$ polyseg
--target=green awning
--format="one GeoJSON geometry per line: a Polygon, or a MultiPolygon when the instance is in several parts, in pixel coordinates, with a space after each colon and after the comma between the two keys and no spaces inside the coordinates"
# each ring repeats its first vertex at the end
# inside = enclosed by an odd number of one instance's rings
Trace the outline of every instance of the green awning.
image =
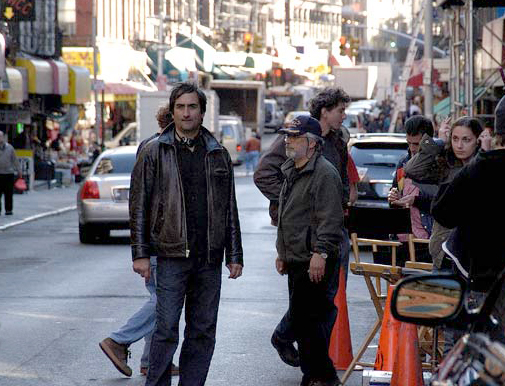
{"type": "MultiPolygon", "coordinates": [[[[433,113],[438,115],[445,116],[449,115],[450,113],[450,97],[448,97],[442,100],[434,106],[433,113]]],[[[474,89],[474,100],[480,99],[484,93],[485,93],[486,89],[485,87],[478,87],[474,89]]],[[[460,92],[460,102],[463,103],[464,101],[464,92],[460,92]]]]}

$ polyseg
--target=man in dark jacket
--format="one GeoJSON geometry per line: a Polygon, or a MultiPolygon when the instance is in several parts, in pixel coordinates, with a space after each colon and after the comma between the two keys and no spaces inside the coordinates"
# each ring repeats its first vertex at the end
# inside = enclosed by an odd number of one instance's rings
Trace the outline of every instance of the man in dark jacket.
{"type": "MultiPolygon", "coordinates": [[[[336,168],[340,175],[343,185],[344,193],[342,199],[345,208],[349,199],[349,187],[347,171],[348,154],[346,142],[343,137],[341,129],[342,123],[346,117],[345,110],[351,99],[342,88],[326,88],[316,95],[310,102],[310,115],[320,123],[324,140],[322,151],[323,156],[336,168]]],[[[272,144],[270,148],[261,158],[257,169],[254,175],[254,182],[263,195],[270,200],[270,213],[272,225],[277,225],[277,212],[279,195],[284,177],[281,170],[281,165],[287,160],[284,139],[281,134],[272,144]]]]}
{"type": "Polygon", "coordinates": [[[240,228],[235,193],[232,163],[229,154],[201,124],[206,106],[206,95],[192,83],[181,83],[174,87],[170,96],[170,110],[174,121],[159,137],[148,142],[140,152],[132,174],[130,196],[130,220],[133,269],[147,280],[151,274],[149,256],[157,255],[157,305],[156,326],[152,339],[146,385],[171,385],[170,372],[172,359],[178,343],[178,324],[185,303],[186,329],[180,357],[180,385],[204,385],[215,345],[216,327],[221,284],[221,266],[224,253],[231,278],[236,279],[242,274],[243,259],[240,228]]]}
{"type": "Polygon", "coordinates": [[[492,146],[492,150],[479,152],[468,164],[463,167],[450,183],[441,185],[438,195],[433,203],[432,212],[434,218],[445,227],[453,229],[448,239],[443,245],[443,249],[455,264],[458,272],[469,280],[471,289],[478,291],[485,292],[489,290],[497,276],[505,267],[505,239],[503,235],[503,228],[500,224],[505,217],[505,207],[503,203],[503,192],[505,188],[503,181],[503,172],[505,168],[505,96],[499,103],[495,111],[496,117],[492,146]]]}
{"type": "MultiPolygon", "coordinates": [[[[349,200],[349,186],[347,170],[348,155],[346,142],[341,129],[345,116],[345,109],[350,101],[350,98],[342,88],[326,88],[317,94],[310,102],[310,113],[312,117],[319,121],[324,141],[322,148],[322,155],[337,169],[343,185],[342,204],[344,208],[349,200]]],[[[270,213],[272,225],[276,226],[278,218],[278,201],[284,177],[280,166],[287,160],[285,138],[281,134],[271,146],[268,152],[263,155],[254,176],[254,181],[259,190],[270,200],[270,213]]],[[[272,343],[279,353],[282,360],[287,364],[295,367],[299,366],[298,352],[293,344],[294,338],[288,311],[277,326],[272,337],[272,343]]],[[[349,249],[348,238],[344,237],[340,248],[342,252],[342,268],[347,272],[349,249]]]]}
{"type": "Polygon", "coordinates": [[[320,125],[317,120],[307,116],[299,116],[292,121],[289,127],[281,130],[286,136],[286,152],[289,158],[282,166],[282,171],[285,176],[279,199],[279,217],[277,237],[277,253],[276,268],[280,274],[288,273],[289,291],[289,306],[295,339],[298,345],[300,364],[303,375],[302,386],[332,386],[340,383],[328,353],[331,331],[336,318],[334,299],[338,286],[338,274],[340,262],[340,252],[338,247],[342,237],[343,212],[342,205],[342,183],[337,171],[330,162],[320,155],[319,148],[322,142],[320,125]]]}
{"type": "MultiPolygon", "coordinates": [[[[393,179],[393,184],[388,196],[388,201],[391,206],[403,207],[407,207],[411,208],[410,212],[412,227],[412,232],[416,238],[428,239],[431,234],[433,220],[430,213],[431,202],[437,190],[437,185],[423,184],[407,179],[405,173],[405,166],[410,159],[418,153],[421,145],[421,138],[426,134],[432,138],[434,131],[432,121],[421,115],[414,115],[405,122],[406,138],[408,145],[408,153],[399,160],[393,179]]],[[[426,245],[422,244],[415,244],[417,261],[431,262],[432,260],[426,245]]],[[[402,265],[408,258],[408,250],[407,246],[403,246],[398,252],[398,260],[402,265]]],[[[399,235],[400,241],[404,242],[407,240],[405,235],[399,235]]]]}

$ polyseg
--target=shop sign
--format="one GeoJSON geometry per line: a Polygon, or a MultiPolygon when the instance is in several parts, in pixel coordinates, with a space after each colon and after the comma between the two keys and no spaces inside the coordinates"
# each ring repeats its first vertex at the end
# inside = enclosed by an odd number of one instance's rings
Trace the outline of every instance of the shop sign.
{"type": "Polygon", "coordinates": [[[0,110],[0,122],[7,124],[16,124],[20,123],[27,124],[31,124],[31,115],[29,110],[0,110]]]}
{"type": "MultiPolygon", "coordinates": [[[[91,75],[95,74],[94,73],[93,48],[85,47],[62,47],[62,58],[65,63],[69,65],[78,66],[84,67],[88,69],[91,75]]],[[[97,53],[97,75],[100,74],[100,53],[97,53]]]]}
{"type": "Polygon", "coordinates": [[[35,21],[35,0],[3,0],[1,6],[2,20],[7,21],[35,21]]]}

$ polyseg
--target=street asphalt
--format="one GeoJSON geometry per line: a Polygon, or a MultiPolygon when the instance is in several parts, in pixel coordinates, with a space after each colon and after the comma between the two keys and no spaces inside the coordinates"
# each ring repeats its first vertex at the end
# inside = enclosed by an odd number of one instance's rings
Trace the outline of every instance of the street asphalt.
{"type": "MultiPolygon", "coordinates": [[[[0,215],[0,242],[2,246],[0,276],[0,386],[76,385],[143,385],[144,380],[137,372],[143,344],[133,344],[131,364],[135,374],[129,379],[121,376],[98,350],[98,342],[127,319],[146,300],[146,293],[137,275],[133,274],[128,260],[129,250],[127,232],[113,234],[112,241],[101,245],[83,245],[78,242],[77,217],[75,206],[77,184],[69,187],[38,190],[14,196],[14,216],[0,215]]],[[[207,381],[207,386],[297,386],[301,378],[300,370],[284,365],[270,344],[271,332],[287,307],[287,282],[274,271],[276,229],[269,224],[268,202],[254,186],[251,176],[246,176],[244,166],[235,167],[237,195],[245,256],[244,276],[236,281],[228,280],[224,270],[216,349],[207,381]]],[[[375,319],[376,315],[363,279],[349,273],[347,298],[353,347],[355,354],[375,319]]],[[[345,385],[357,386],[362,384],[362,372],[356,370],[345,385]]],[[[367,350],[363,359],[373,361],[376,353],[374,348],[367,350]]],[[[366,252],[362,258],[370,260],[366,252]]],[[[181,320],[181,338],[184,324],[181,320]]]]}

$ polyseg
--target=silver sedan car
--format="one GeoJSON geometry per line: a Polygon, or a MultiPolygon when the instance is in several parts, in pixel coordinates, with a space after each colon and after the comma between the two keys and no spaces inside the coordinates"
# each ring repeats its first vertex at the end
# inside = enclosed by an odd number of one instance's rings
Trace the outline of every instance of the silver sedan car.
{"type": "Polygon", "coordinates": [[[131,173],[136,159],[137,146],[124,146],[102,152],[94,162],[89,173],[81,185],[77,193],[77,204],[79,223],[79,237],[81,243],[92,243],[99,239],[108,238],[111,229],[129,229],[129,214],[128,203],[131,173]]]}

